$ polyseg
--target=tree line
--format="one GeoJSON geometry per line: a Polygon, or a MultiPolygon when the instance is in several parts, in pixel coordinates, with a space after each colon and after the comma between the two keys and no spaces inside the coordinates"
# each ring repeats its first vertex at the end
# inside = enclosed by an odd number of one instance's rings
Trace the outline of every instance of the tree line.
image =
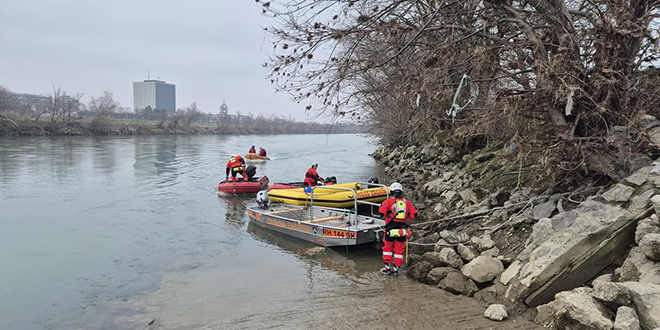
{"type": "Polygon", "coordinates": [[[360,126],[353,124],[330,124],[310,122],[298,122],[293,119],[282,116],[258,114],[214,114],[202,112],[195,102],[173,112],[149,108],[132,111],[122,107],[110,91],[104,91],[102,95],[93,97],[86,104],[81,101],[83,93],[69,94],[61,88],[55,87],[50,95],[16,94],[0,85],[0,125],[5,131],[12,130],[1,135],[12,135],[29,134],[30,130],[20,129],[39,127],[54,130],[69,126],[83,128],[90,134],[121,134],[125,131],[132,132],[228,134],[252,133],[256,134],[313,133],[360,133],[365,130],[360,126]],[[153,126],[156,130],[135,129],[136,125],[142,128],[153,126]]]}

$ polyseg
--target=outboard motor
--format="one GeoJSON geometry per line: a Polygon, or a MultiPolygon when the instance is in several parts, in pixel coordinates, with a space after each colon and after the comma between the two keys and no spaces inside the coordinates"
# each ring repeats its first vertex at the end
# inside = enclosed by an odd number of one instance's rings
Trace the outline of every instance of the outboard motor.
{"type": "MultiPolygon", "coordinates": [[[[379,182],[379,181],[377,177],[371,177],[368,179],[368,183],[373,183],[378,184],[379,182]]],[[[368,185],[367,189],[368,188],[373,188],[378,187],[373,185],[368,185]]]]}
{"type": "Polygon", "coordinates": [[[249,165],[246,169],[246,174],[248,177],[248,181],[252,181],[252,179],[256,173],[256,167],[252,165],[249,165]]]}
{"type": "Polygon", "coordinates": [[[269,203],[269,199],[267,195],[267,191],[265,190],[263,190],[258,192],[256,197],[256,201],[259,206],[264,209],[268,209],[269,203]]]}
{"type": "Polygon", "coordinates": [[[337,180],[335,176],[333,176],[329,178],[330,182],[332,182],[332,184],[337,184],[337,180]]]}

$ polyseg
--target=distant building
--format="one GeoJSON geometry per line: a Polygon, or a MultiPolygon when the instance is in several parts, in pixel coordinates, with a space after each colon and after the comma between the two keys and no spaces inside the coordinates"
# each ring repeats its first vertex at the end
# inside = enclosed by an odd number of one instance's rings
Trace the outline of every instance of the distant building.
{"type": "Polygon", "coordinates": [[[220,107],[220,114],[225,115],[229,114],[228,113],[228,106],[226,104],[224,99],[223,98],[223,103],[220,107]]]}
{"type": "Polygon", "coordinates": [[[164,81],[156,80],[145,80],[142,82],[133,82],[134,102],[134,110],[139,111],[149,107],[154,110],[165,110],[169,112],[173,112],[176,110],[175,91],[175,85],[166,83],[164,81]]]}

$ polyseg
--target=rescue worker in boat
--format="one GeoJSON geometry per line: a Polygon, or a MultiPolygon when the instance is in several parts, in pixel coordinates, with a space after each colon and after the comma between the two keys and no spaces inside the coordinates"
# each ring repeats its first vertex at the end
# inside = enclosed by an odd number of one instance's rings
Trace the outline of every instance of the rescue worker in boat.
{"type": "Polygon", "coordinates": [[[248,153],[256,153],[255,147],[253,144],[251,148],[250,148],[248,153]]]}
{"type": "Polygon", "coordinates": [[[259,147],[260,151],[259,149],[259,155],[263,157],[267,157],[267,153],[265,149],[261,147],[259,147]]]}
{"type": "Polygon", "coordinates": [[[306,173],[304,181],[310,187],[316,186],[319,182],[317,181],[324,182],[324,178],[320,177],[316,170],[318,167],[318,165],[315,161],[306,173]]]}
{"type": "Polygon", "coordinates": [[[245,160],[239,155],[231,155],[230,159],[226,165],[226,181],[229,177],[230,171],[232,176],[231,181],[236,181],[236,175],[240,173],[243,177],[244,181],[248,181],[248,177],[245,171],[245,160]]]}
{"type": "Polygon", "coordinates": [[[403,189],[401,183],[392,183],[390,190],[393,196],[383,202],[379,209],[379,213],[385,220],[386,224],[382,252],[385,265],[381,270],[381,274],[398,276],[398,271],[404,260],[405,244],[413,232],[408,228],[418,213],[410,201],[402,197],[403,189]]]}

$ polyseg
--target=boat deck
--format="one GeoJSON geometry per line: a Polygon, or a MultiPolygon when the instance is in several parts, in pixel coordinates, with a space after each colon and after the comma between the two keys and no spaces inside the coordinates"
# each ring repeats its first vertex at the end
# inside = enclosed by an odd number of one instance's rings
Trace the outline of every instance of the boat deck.
{"type": "Polygon", "coordinates": [[[304,209],[299,207],[298,208],[286,205],[277,204],[270,207],[268,210],[264,210],[264,214],[271,216],[275,216],[307,223],[329,227],[340,228],[348,230],[360,230],[383,227],[385,226],[385,222],[379,219],[360,215],[357,216],[357,228],[355,225],[355,215],[348,212],[348,210],[339,210],[327,208],[317,207],[308,208],[304,209]],[[366,218],[367,219],[373,220],[373,224],[365,223],[366,218]]]}

